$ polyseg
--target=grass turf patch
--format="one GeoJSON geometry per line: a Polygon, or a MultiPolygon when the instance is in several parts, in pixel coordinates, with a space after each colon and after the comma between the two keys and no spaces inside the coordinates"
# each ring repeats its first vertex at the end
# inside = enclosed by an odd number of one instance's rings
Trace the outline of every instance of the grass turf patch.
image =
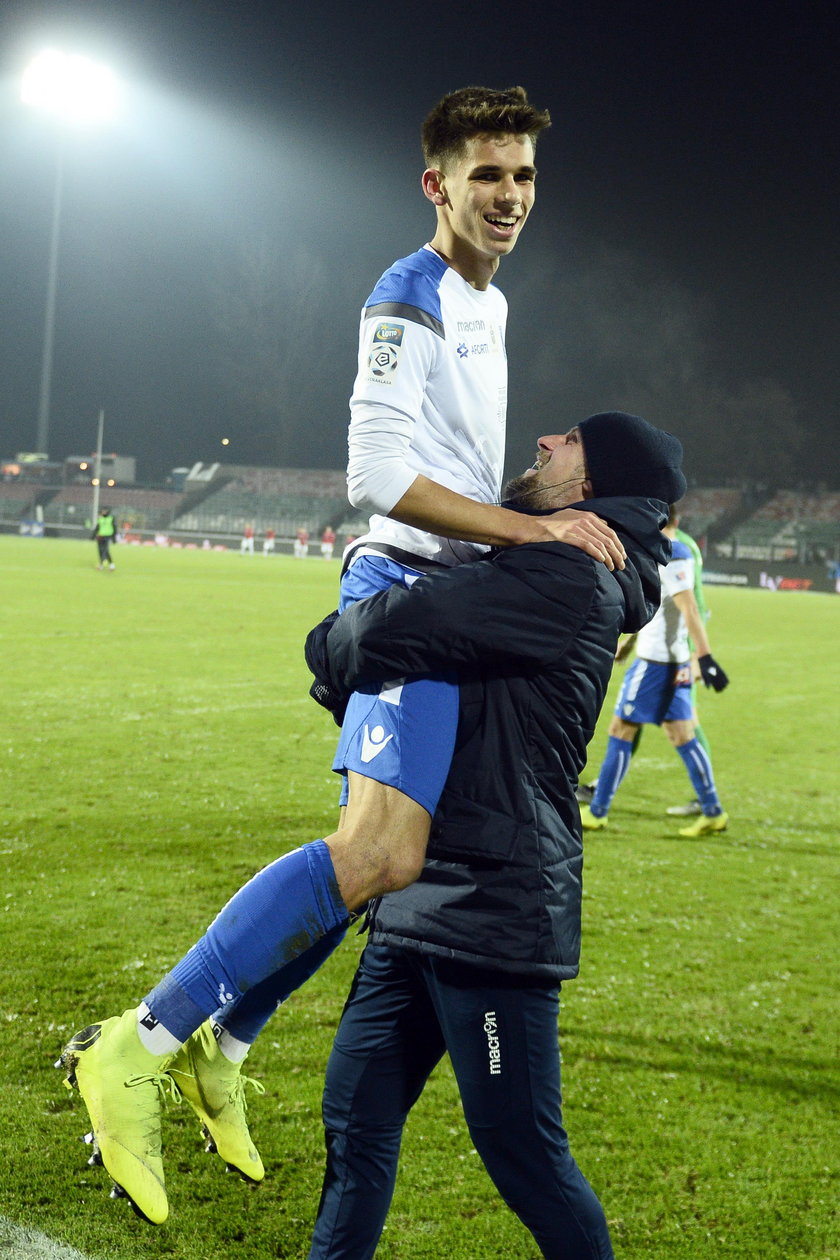
{"type": "MultiPolygon", "coordinates": [[[[264,1185],[250,1189],[203,1152],[189,1108],[170,1107],[163,1122],[171,1220],[155,1230],[109,1199],[104,1171],[86,1167],[85,1110],[50,1065],[76,1028],[134,1004],[195,939],[225,899],[251,874],[279,854],[332,830],[335,822],[334,725],[308,698],[302,643],[305,630],[336,603],[337,566],[313,560],[121,547],[115,572],[96,572],[94,544],[0,537],[3,592],[3,815],[0,832],[4,879],[0,934],[5,1089],[0,1096],[1,1214],[98,1260],[205,1260],[235,1245],[241,1259],[306,1256],[322,1171],[321,1082],[333,1032],[364,939],[352,933],[329,963],[280,1011],[249,1057],[248,1070],[269,1088],[249,1112],[268,1173],[264,1185]]],[[[728,590],[711,591],[713,649],[733,679],[722,695],[702,692],[699,702],[731,828],[712,838],[682,840],[664,808],[692,795],[681,762],[658,731],[649,729],[612,809],[608,831],[587,837],[582,977],[564,988],[561,1017],[566,1122],[578,1160],[603,1198],[619,1256],[631,1259],[833,1260],[840,1255],[836,1146],[838,1091],[836,988],[837,859],[836,634],[840,604],[833,596],[728,590]]],[[[499,1200],[472,1147],[447,1063],[437,1070],[408,1124],[397,1194],[378,1256],[391,1260],[534,1257],[532,1239],[499,1200]]],[[[591,752],[593,776],[603,753],[606,712],[591,752]]]]}

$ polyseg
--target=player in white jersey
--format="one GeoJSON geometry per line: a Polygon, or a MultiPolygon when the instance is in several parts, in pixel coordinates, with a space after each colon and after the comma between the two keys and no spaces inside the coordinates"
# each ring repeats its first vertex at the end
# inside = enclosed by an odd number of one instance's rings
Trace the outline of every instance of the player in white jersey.
{"type": "MultiPolygon", "coordinates": [[[[507,368],[505,349],[506,299],[494,285],[476,290],[428,244],[414,254],[395,263],[378,282],[362,314],[358,373],[351,402],[349,489],[351,501],[391,511],[419,474],[483,504],[497,503],[504,459],[507,368]]],[[[356,542],[354,551],[386,542],[416,556],[448,564],[475,557],[479,545],[437,536],[387,516],[382,509],[373,513],[368,534],[356,542]]]]}
{"type": "Polygon", "coordinates": [[[651,621],[634,637],[637,656],[624,678],[609,729],[607,752],[599,771],[591,803],[581,807],[581,820],[584,830],[600,830],[607,826],[607,816],[614,797],[630,765],[634,739],[643,724],[661,725],[684,763],[703,812],[691,825],[680,829],[680,835],[693,837],[725,830],[729,819],[721,806],[708,753],[697,738],[691,691],[691,638],[698,655],[698,662],[705,685],[721,692],[728,684],[728,677],[711,655],[707,632],[694,595],[694,561],[690,547],[675,538],[677,516],[672,508],[669,522],[663,531],[672,541],[672,560],[660,568],[662,597],[660,607],[651,621]]]}
{"type": "MultiPolygon", "coordinates": [[[[535,140],[550,119],[530,104],[523,89],[465,88],[444,98],[425,120],[422,134],[424,155],[423,193],[436,209],[436,231],[428,245],[390,267],[378,281],[361,315],[358,373],[351,400],[347,491],[354,505],[371,512],[370,531],[348,551],[341,593],[342,606],[396,581],[409,584],[430,567],[473,558],[487,547],[562,538],[613,567],[624,562],[613,532],[588,512],[527,519],[499,506],[506,412],[505,299],[492,283],[501,258],[512,250],[535,201],[535,140]]],[[[457,720],[457,688],[453,677],[403,685],[400,679],[377,695],[355,696],[350,702],[334,767],[350,776],[350,803],[341,830],[329,846],[340,888],[354,898],[410,883],[422,866],[430,820],[449,765],[457,720]],[[392,776],[392,765],[414,765],[418,774],[392,776]],[[389,744],[389,757],[377,756],[389,744]],[[423,741],[423,756],[413,744],[423,741]]]]}

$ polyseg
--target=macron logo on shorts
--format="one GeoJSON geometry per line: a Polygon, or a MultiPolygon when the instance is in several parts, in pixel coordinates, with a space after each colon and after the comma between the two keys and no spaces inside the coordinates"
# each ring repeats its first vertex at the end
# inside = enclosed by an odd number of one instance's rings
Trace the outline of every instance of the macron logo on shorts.
{"type": "Polygon", "coordinates": [[[386,734],[383,726],[375,725],[371,731],[366,723],[363,732],[361,755],[361,761],[366,764],[373,760],[385,747],[393,737],[393,733],[386,734]]]}

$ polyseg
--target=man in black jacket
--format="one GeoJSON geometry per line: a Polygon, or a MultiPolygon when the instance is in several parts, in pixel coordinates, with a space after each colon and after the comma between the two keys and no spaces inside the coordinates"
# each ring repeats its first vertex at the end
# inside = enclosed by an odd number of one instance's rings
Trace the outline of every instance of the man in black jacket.
{"type": "Polygon", "coordinates": [[[552,1260],[603,1260],[613,1255],[602,1205],[573,1160],[562,1124],[557,1024],[560,982],[578,974],[583,846],[574,790],[603,701],[619,634],[649,621],[659,603],[658,564],[667,560],[663,505],[684,493],[679,443],[635,417],[610,412],[589,419],[567,434],[540,439],[536,465],[507,489],[520,511],[550,510],[583,497],[617,531],[627,553],[626,569],[610,572],[567,544],[531,544],[375,596],[344,612],[325,637],[330,659],[322,677],[329,686],[378,692],[382,682],[456,666],[461,686],[457,744],[443,796],[435,813],[424,870],[416,882],[373,903],[369,938],[330,1057],[324,1099],[328,1162],[310,1260],[364,1260],[373,1255],[388,1211],[406,1116],[445,1050],[450,1054],[473,1141],[501,1195],[552,1260]]]}
{"type": "MultiPolygon", "coordinates": [[[[394,708],[397,686],[362,686],[365,677],[395,678],[390,659],[382,675],[365,651],[365,608],[396,621],[402,674],[437,668],[466,670],[460,689],[459,754],[453,763],[449,800],[438,817],[454,842],[460,829],[488,848],[487,872],[518,833],[531,830],[533,844],[559,841],[556,875],[560,903],[550,905],[538,956],[526,945],[524,957],[555,970],[576,969],[580,841],[568,777],[577,777],[601,702],[618,633],[650,617],[659,600],[656,560],[661,556],[660,504],[592,497],[627,494],[677,499],[683,490],[680,443],[636,417],[604,412],[565,434],[540,439],[537,463],[521,480],[532,510],[556,509],[578,501],[615,520],[629,554],[626,568],[613,571],[568,543],[550,542],[512,548],[496,557],[421,577],[402,593],[412,598],[407,613],[395,589],[346,611],[326,638],[340,662],[342,642],[356,645],[361,704],[394,708]],[[495,758],[502,777],[493,787],[463,768],[476,757],[495,758]],[[560,919],[564,925],[560,962],[547,942],[560,919]],[[559,729],[552,713],[568,697],[569,725],[559,729]],[[539,724],[552,741],[532,739],[539,724]],[[429,652],[436,652],[441,663],[429,666],[429,652]]],[[[451,757],[432,791],[423,752],[436,744],[434,726],[410,741],[418,756],[393,795],[398,803],[383,816],[369,790],[395,737],[366,720],[364,706],[348,753],[351,787],[345,825],[331,836],[293,851],[262,870],[232,897],[198,941],[137,1007],[80,1031],[60,1057],[89,1109],[96,1153],[145,1218],[161,1223],[168,1213],[160,1145],[160,1086],[174,1079],[208,1131],[221,1157],[256,1182],[265,1174],[245,1118],[239,1069],[250,1045],[276,1005],[319,967],[347,926],[348,914],[382,893],[409,885],[422,871],[430,825],[451,757]],[[235,1010],[238,1036],[216,1017],[214,1028],[206,1017],[235,1010]]],[[[532,883],[527,845],[502,880],[532,883]]],[[[355,687],[349,660],[339,681],[355,687]]],[[[543,892],[530,890],[533,904],[544,902],[543,892]]]]}

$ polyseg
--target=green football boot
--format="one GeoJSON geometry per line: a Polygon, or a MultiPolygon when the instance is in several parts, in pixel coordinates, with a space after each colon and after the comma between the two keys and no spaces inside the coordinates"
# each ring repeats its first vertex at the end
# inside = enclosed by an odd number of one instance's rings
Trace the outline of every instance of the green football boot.
{"type": "Polygon", "coordinates": [[[223,1055],[208,1022],[202,1025],[190,1038],[173,1059],[168,1069],[183,1096],[190,1105],[201,1123],[203,1133],[207,1141],[206,1150],[218,1153],[227,1165],[253,1183],[262,1181],[265,1174],[264,1166],[251,1138],[246,1117],[245,1085],[250,1085],[259,1094],[266,1092],[262,1083],[241,1075],[241,1064],[232,1062],[223,1055]]]}
{"type": "Polygon", "coordinates": [[[725,831],[728,825],[728,816],[726,812],[711,816],[702,815],[691,825],[680,829],[678,834],[684,837],[693,838],[725,831]]]}
{"type": "Polygon", "coordinates": [[[127,1196],[137,1213],[153,1224],[163,1223],[169,1215],[161,1153],[160,1119],[161,1105],[167,1091],[177,1102],[178,1088],[164,1070],[172,1056],[154,1056],[142,1045],[137,1032],[135,1008],[121,1015],[92,1025],[75,1034],[62,1053],[57,1065],[68,1070],[67,1085],[79,1089],[90,1118],[93,1132],[85,1139],[94,1146],[90,1164],[102,1164],[115,1183],[115,1197],[127,1196]]]}
{"type": "Polygon", "coordinates": [[[580,806],[580,813],[581,823],[583,830],[590,831],[605,829],[608,825],[608,819],[606,815],[601,816],[597,816],[593,814],[589,805],[584,804],[580,806]]]}

